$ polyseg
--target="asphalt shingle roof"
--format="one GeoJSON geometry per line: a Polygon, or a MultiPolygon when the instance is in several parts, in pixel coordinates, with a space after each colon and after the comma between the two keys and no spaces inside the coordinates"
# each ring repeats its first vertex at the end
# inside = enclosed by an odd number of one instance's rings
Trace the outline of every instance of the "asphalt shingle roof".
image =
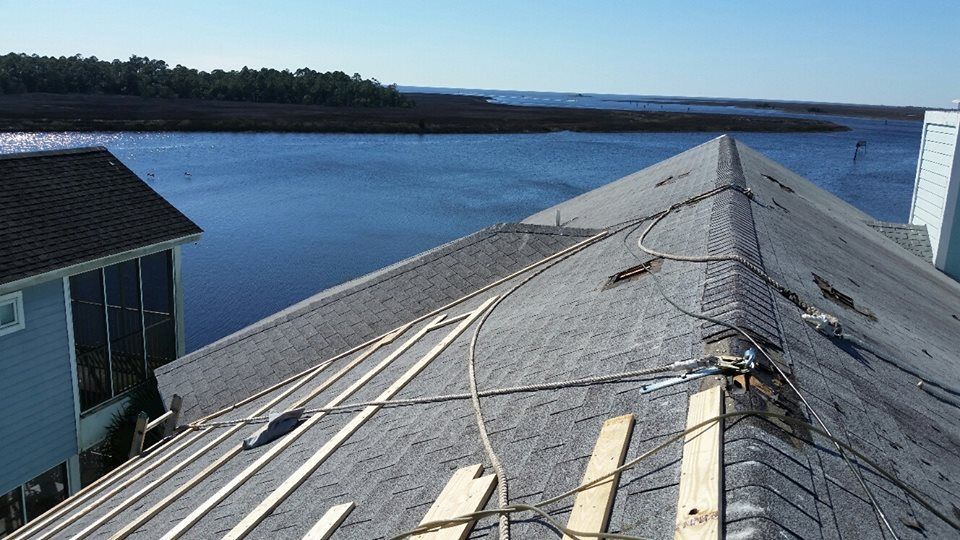
{"type": "Polygon", "coordinates": [[[924,260],[932,263],[933,259],[933,254],[928,232],[926,226],[921,224],[898,223],[879,221],[869,221],[868,225],[912,253],[924,260]]]}
{"type": "MultiPolygon", "coordinates": [[[[899,476],[950,515],[960,515],[960,286],[870,227],[862,213],[729,137],[721,137],[558,206],[563,216],[582,229],[561,243],[561,230],[553,228],[557,207],[526,219],[542,232],[515,233],[531,242],[558,236],[526,260],[540,258],[600,229],[616,232],[546,269],[502,302],[485,323],[477,345],[477,378],[480,389],[548,382],[654,367],[719,349],[743,352],[743,341],[679,312],[664,301],[649,274],[611,284],[608,277],[635,264],[636,229],[616,230],[619,222],[651,215],[721,184],[736,184],[753,191],[752,200],[733,190],[668,214],[649,235],[647,243],[670,254],[739,253],[809,302],[841,318],[847,338],[830,338],[803,322],[795,305],[736,264],[663,261],[656,274],[666,293],[687,310],[711,313],[760,337],[833,432],[899,476]],[[824,296],[813,273],[850,299],[845,304],[824,296]]],[[[485,460],[469,400],[381,409],[251,532],[250,538],[300,538],[332,505],[352,501],[357,505],[332,538],[380,539],[417,525],[455,469],[485,460]]],[[[882,527],[847,466],[827,441],[756,418],[726,421],[723,437],[723,530],[728,537],[883,538],[882,527]]],[[[688,398],[701,387],[697,382],[640,395],[641,380],[630,380],[481,399],[490,436],[508,475],[511,501],[530,502],[556,495],[579,484],[603,420],[631,412],[638,418],[626,455],[637,456],[684,429],[688,398]]],[[[429,261],[418,259],[342,287],[182,360],[159,375],[166,395],[178,391],[193,401],[192,416],[213,410],[220,402],[201,397],[211,387],[230,389],[235,402],[290,370],[316,363],[394,323],[359,333],[341,327],[325,329],[316,322],[350,316],[331,307],[341,302],[364,313],[404,319],[403,311],[389,311],[389,291],[403,290],[404,304],[429,296],[430,285],[415,277],[434,273],[446,256],[429,261]],[[260,366],[263,380],[232,376],[230,360],[245,374],[247,363],[260,366]],[[357,289],[377,291],[367,303],[354,301],[357,289]],[[317,355],[275,351],[288,343],[317,355]],[[327,348],[316,346],[320,336],[343,343],[327,348]],[[408,291],[391,280],[417,284],[408,291]]],[[[608,531],[650,538],[672,537],[677,504],[681,449],[676,443],[621,475],[608,531]]],[[[186,538],[219,537],[234,526],[355,415],[340,412],[327,416],[187,531],[186,538]]],[[[957,533],[866,466],[861,471],[900,538],[951,537],[957,533]]],[[[238,455],[153,517],[134,537],[158,538],[270,448],[270,444],[238,455]]],[[[396,396],[402,399],[465,391],[469,329],[396,396]]],[[[110,535],[206,467],[256,427],[248,426],[95,530],[97,538],[110,535]]],[[[432,331],[349,399],[354,403],[374,398],[450,330],[432,331]]],[[[774,386],[768,395],[754,389],[726,393],[726,409],[784,410],[809,420],[792,393],[774,386]]],[[[180,454],[105,503],[77,517],[61,534],[74,534],[178,462],[180,454]]],[[[381,350],[306,405],[314,408],[327,402],[398,346],[402,338],[381,350]]],[[[515,538],[557,538],[551,527],[528,515],[512,521],[515,538]]],[[[517,284],[515,278],[450,310],[454,316],[517,284]]],[[[274,391],[222,416],[227,419],[243,418],[278,393],[274,391]]],[[[470,538],[496,538],[496,520],[480,520],[470,538]]],[[[488,257],[479,254],[454,267],[483,268],[488,257]]],[[[560,523],[567,521],[569,502],[549,508],[560,523]]],[[[277,405],[278,411],[309,391],[309,384],[277,405]]],[[[517,241],[500,243],[490,257],[508,252],[517,241]]],[[[350,355],[327,368],[331,373],[355,357],[350,355]]],[[[214,428],[200,439],[208,442],[225,428],[214,428]]],[[[165,456],[162,450],[144,460],[147,465],[165,456]]]]}
{"type": "Polygon", "coordinates": [[[158,369],[156,373],[162,392],[179,392],[184,398],[183,418],[191,420],[235,402],[237,389],[253,391],[280,381],[317,363],[433,310],[594,234],[593,230],[501,223],[320,293],[296,305],[158,369]]]}
{"type": "Polygon", "coordinates": [[[199,234],[202,230],[141,180],[105,148],[96,147],[0,155],[0,284],[6,283],[149,245],[199,234]]]}

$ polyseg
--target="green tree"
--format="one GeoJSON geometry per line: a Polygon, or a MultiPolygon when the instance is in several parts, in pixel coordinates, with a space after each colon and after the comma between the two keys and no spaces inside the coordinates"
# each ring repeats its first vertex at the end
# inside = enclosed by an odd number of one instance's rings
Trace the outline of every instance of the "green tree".
{"type": "Polygon", "coordinates": [[[332,106],[396,107],[413,105],[393,85],[385,86],[375,79],[364,79],[359,73],[351,76],[339,71],[321,73],[305,67],[294,71],[265,68],[255,70],[245,67],[238,71],[213,70],[207,73],[179,65],[171,68],[163,61],[133,55],[127,60],[102,61],[92,56],[49,57],[19,53],[0,55],[0,93],[11,94],[36,92],[127,95],[148,97],[208,99],[242,101],[310,104],[332,106]]]}

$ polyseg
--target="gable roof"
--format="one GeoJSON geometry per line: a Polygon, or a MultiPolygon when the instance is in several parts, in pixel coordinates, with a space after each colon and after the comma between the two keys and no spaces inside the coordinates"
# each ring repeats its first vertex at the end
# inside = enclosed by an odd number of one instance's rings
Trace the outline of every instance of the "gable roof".
{"type": "Polygon", "coordinates": [[[202,230],[141,180],[118,159],[103,147],[71,149],[0,155],[0,247],[0,284],[6,284],[155,244],[171,241],[184,242],[196,239],[202,230]]]}
{"type": "MultiPolygon", "coordinates": [[[[349,339],[343,357],[316,357],[306,376],[272,387],[247,383],[234,387],[238,405],[222,412],[206,429],[185,432],[106,481],[88,500],[65,504],[36,529],[70,536],[83,530],[105,538],[126,526],[155,538],[195,516],[186,537],[223,536],[253,514],[314,456],[342,442],[246,532],[250,538],[300,537],[332,507],[349,501],[356,504],[333,538],[385,538],[418,525],[456,469],[479,463],[490,470],[470,400],[454,399],[311,416],[309,425],[266,446],[231,454],[227,451],[259,426],[228,427],[245,418],[301,404],[314,409],[345,395],[347,404],[373,401],[415,367],[423,367],[394,397],[406,399],[467,393],[471,335],[476,331],[476,381],[481,391],[647,370],[710,353],[742,354],[749,344],[715,323],[688,316],[666,302],[737,325],[759,340],[833,433],[896,475],[949,516],[960,513],[960,364],[960,286],[865,224],[866,215],[729,137],[722,137],[526,219],[529,225],[553,223],[558,208],[568,224],[606,231],[542,259],[540,264],[437,311],[453,316],[474,310],[494,296],[508,294],[477,331],[474,321],[427,331],[428,321],[411,316],[390,339],[349,339]],[[651,270],[614,282],[609,277],[637,264],[636,240],[653,216],[673,207],[648,234],[645,243],[669,254],[737,254],[804,300],[840,318],[846,337],[832,338],[804,323],[797,305],[739,263],[663,259],[651,270]],[[262,469],[221,498],[215,494],[262,460],[262,469]],[[674,206],[709,191],[714,193],[693,204],[674,206]]],[[[867,465],[848,466],[830,443],[801,426],[748,416],[724,421],[721,461],[722,505],[717,516],[727,537],[883,537],[882,526],[854,471],[860,471],[872,496],[900,538],[952,536],[957,532],[867,465]]],[[[627,458],[643,455],[685,429],[689,398],[703,386],[722,385],[727,409],[781,411],[810,425],[817,425],[790,386],[760,366],[746,391],[729,379],[699,379],[646,394],[638,391],[651,377],[639,376],[492,395],[480,399],[490,440],[505,468],[511,503],[545,500],[577,486],[604,420],[632,412],[638,422],[627,444],[627,458]]],[[[674,535],[679,495],[681,445],[672,443],[621,474],[607,530],[627,535],[660,538],[674,535]]],[[[281,335],[267,337],[262,329],[218,349],[237,361],[284,362],[284,353],[268,359],[246,348],[261,335],[280,344],[281,335]]],[[[310,309],[296,309],[276,324],[297,348],[311,333],[310,309]]],[[[554,529],[530,513],[512,518],[511,532],[518,538],[555,537],[554,529]]],[[[496,519],[484,517],[473,528],[473,537],[497,537],[496,519]]],[[[570,499],[546,508],[558,523],[567,523],[570,499]]],[[[431,287],[411,278],[409,297],[426,297],[431,287]]],[[[167,384],[164,392],[203,392],[182,384],[167,384]]],[[[198,371],[197,382],[230,374],[198,371]]]]}

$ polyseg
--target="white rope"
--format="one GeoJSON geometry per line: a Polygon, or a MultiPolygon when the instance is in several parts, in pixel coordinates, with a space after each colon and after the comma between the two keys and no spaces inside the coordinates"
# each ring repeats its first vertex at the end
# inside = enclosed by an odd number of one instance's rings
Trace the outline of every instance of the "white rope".
{"type": "MultiPolygon", "coordinates": [[[[644,245],[644,240],[658,223],[674,210],[689,202],[685,201],[672,206],[665,212],[655,216],[638,240],[638,245],[643,251],[652,256],[671,260],[702,263],[711,262],[735,262],[740,264],[762,279],[780,294],[792,302],[806,314],[821,320],[833,328],[834,333],[837,337],[842,335],[842,328],[837,317],[827,313],[801,299],[798,294],[792,291],[768,274],[760,267],[744,257],[739,255],[680,255],[661,252],[644,245]]],[[[749,198],[753,198],[752,191],[729,184],[728,189],[733,189],[743,194],[749,198]]]]}

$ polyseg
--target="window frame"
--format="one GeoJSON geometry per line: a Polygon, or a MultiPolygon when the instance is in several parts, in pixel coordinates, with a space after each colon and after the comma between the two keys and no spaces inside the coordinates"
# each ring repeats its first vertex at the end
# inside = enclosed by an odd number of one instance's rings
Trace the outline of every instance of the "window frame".
{"type": "Polygon", "coordinates": [[[46,470],[6,492],[0,495],[6,495],[19,490],[20,513],[20,525],[9,531],[0,530],[0,535],[5,534],[12,534],[32,521],[39,518],[48,511],[70,497],[70,468],[68,465],[68,461],[64,461],[46,470]],[[56,470],[59,468],[62,474],[63,484],[62,498],[51,507],[41,511],[32,518],[29,517],[27,487],[30,484],[41,484],[38,480],[43,476],[56,470]]]}
{"type": "MultiPolygon", "coordinates": [[[[102,298],[102,304],[98,303],[104,323],[106,366],[106,372],[109,379],[109,388],[104,388],[104,394],[108,393],[110,397],[88,404],[81,397],[80,410],[81,417],[87,415],[115,401],[149,380],[153,371],[151,351],[149,340],[158,323],[148,326],[147,315],[168,315],[168,320],[162,323],[172,325],[172,355],[162,366],[178,358],[178,320],[179,314],[176,308],[176,261],[173,249],[165,249],[134,258],[116,262],[110,265],[69,276],[69,280],[97,271],[100,284],[97,296],[102,298]],[[111,327],[111,309],[126,309],[123,305],[111,302],[110,293],[113,287],[108,284],[108,269],[132,262],[135,263],[137,294],[131,299],[137,301],[139,334],[141,342],[137,352],[142,354],[144,380],[130,386],[120,388],[116,379],[115,351],[116,347],[114,331],[111,327]],[[169,313],[147,309],[144,304],[144,282],[143,259],[162,255],[163,261],[163,271],[150,276],[163,279],[166,284],[166,300],[169,313]]],[[[71,280],[70,295],[68,303],[74,328],[81,319],[76,312],[76,305],[85,301],[74,297],[74,288],[71,280]]],[[[81,354],[77,353],[77,371],[87,365],[81,366],[81,354]]],[[[77,333],[75,329],[72,346],[77,352],[77,333]]],[[[77,379],[78,389],[82,391],[79,378],[77,379]]]]}
{"type": "Polygon", "coordinates": [[[0,327],[0,336],[6,335],[24,329],[25,327],[25,319],[22,290],[0,295],[0,304],[12,304],[14,309],[14,322],[0,327]]]}

